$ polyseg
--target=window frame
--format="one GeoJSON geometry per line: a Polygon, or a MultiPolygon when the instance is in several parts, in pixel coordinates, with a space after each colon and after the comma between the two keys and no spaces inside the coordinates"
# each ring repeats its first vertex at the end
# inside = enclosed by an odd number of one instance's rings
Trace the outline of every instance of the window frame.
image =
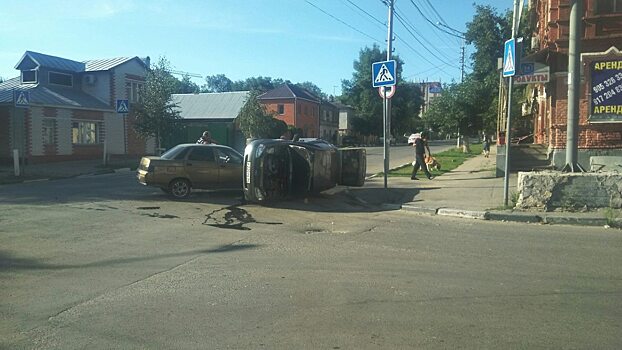
{"type": "Polygon", "coordinates": [[[49,71],[48,74],[48,84],[57,86],[68,87],[73,87],[74,85],[74,76],[71,74],[64,73],[53,71],[49,71]],[[61,76],[69,76],[70,80],[70,85],[61,84],[52,82],[52,76],[53,74],[61,76]]]}
{"type": "Polygon", "coordinates": [[[283,115],[286,113],[284,113],[285,111],[284,104],[277,104],[277,112],[279,115],[283,115]]]}
{"type": "Polygon", "coordinates": [[[143,81],[132,79],[126,79],[126,88],[127,98],[130,103],[141,103],[143,99],[143,95],[145,87],[145,82],[143,81]]]}
{"type": "Polygon", "coordinates": [[[52,145],[56,145],[56,120],[51,118],[42,118],[42,144],[45,146],[52,145]],[[45,125],[50,124],[52,125],[45,125]]]}
{"type": "Polygon", "coordinates": [[[101,144],[103,139],[102,134],[103,123],[101,122],[89,120],[72,120],[72,144],[80,146],[90,146],[97,145],[101,144]],[[84,142],[86,137],[88,139],[87,133],[93,133],[95,138],[94,142],[84,142]],[[86,126],[86,124],[90,124],[94,125],[94,130],[84,130],[84,126],[86,126]],[[77,136],[74,130],[77,130],[77,136]]]}
{"type": "Polygon", "coordinates": [[[22,70],[20,74],[20,83],[25,84],[37,84],[38,82],[38,69],[32,69],[28,70],[22,70]],[[34,72],[34,80],[30,81],[24,81],[24,72],[34,72]]]}

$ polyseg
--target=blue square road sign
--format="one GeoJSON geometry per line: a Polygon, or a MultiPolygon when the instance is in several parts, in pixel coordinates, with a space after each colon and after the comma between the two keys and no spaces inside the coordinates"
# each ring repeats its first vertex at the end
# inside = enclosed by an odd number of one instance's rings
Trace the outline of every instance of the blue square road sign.
{"type": "Polygon", "coordinates": [[[503,64],[503,77],[510,77],[515,75],[516,71],[516,42],[515,37],[511,39],[506,41],[504,45],[503,64]]]}
{"type": "Polygon", "coordinates": [[[119,113],[125,114],[129,113],[129,101],[126,99],[117,99],[116,102],[116,112],[119,113]]]}
{"type": "Polygon", "coordinates": [[[376,62],[372,64],[372,85],[374,88],[386,86],[391,86],[396,85],[396,60],[390,60],[388,61],[376,62]]]}

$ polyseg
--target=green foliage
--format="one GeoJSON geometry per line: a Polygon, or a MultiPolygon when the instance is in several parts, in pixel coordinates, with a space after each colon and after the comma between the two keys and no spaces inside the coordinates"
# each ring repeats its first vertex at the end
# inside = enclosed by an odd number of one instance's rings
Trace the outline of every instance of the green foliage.
{"type": "MultiPolygon", "coordinates": [[[[499,14],[491,6],[475,5],[476,12],[472,21],[467,24],[467,31],[465,35],[467,43],[475,46],[475,52],[471,55],[473,71],[465,77],[464,82],[446,86],[441,96],[435,99],[429,109],[423,117],[434,129],[444,134],[451,134],[457,132],[468,135],[474,135],[480,131],[490,134],[495,132],[497,127],[497,114],[499,98],[499,73],[497,69],[497,59],[503,55],[503,42],[511,36],[511,13],[499,14]]],[[[524,87],[514,87],[512,111],[513,115],[519,115],[522,99],[517,97],[522,95],[524,87]]],[[[515,123],[520,118],[514,118],[515,123]]]]}
{"type": "Polygon", "coordinates": [[[258,96],[261,93],[258,91],[252,91],[249,96],[245,104],[242,108],[237,118],[240,129],[247,138],[277,138],[284,134],[287,130],[287,126],[285,122],[277,119],[268,113],[263,105],[259,103],[258,96]]]}
{"type": "Polygon", "coordinates": [[[232,84],[234,83],[223,74],[217,74],[219,75],[207,76],[206,81],[207,85],[202,87],[202,92],[227,92],[232,91],[232,84]]]}
{"type": "Polygon", "coordinates": [[[178,122],[179,114],[177,105],[173,103],[171,94],[175,93],[179,81],[170,74],[170,64],[166,58],[161,57],[156,65],[152,69],[148,70],[146,76],[145,87],[141,94],[141,102],[132,105],[131,110],[131,114],[135,119],[134,128],[138,134],[144,137],[155,137],[156,141],[156,147],[160,147],[162,138],[172,134],[180,126],[178,122]]]}
{"type": "Polygon", "coordinates": [[[180,94],[184,94],[199,93],[200,89],[198,85],[196,83],[192,82],[189,75],[185,74],[182,78],[181,80],[177,80],[176,92],[174,93],[180,94]]]}
{"type": "Polygon", "coordinates": [[[306,90],[310,92],[316,96],[321,100],[323,101],[327,101],[328,100],[328,96],[324,93],[321,90],[318,86],[311,82],[307,81],[300,83],[293,84],[298,87],[306,90]]]}
{"type": "MultiPolygon", "coordinates": [[[[372,135],[381,136],[383,132],[383,103],[376,89],[371,87],[372,77],[371,67],[373,62],[386,61],[386,51],[382,51],[375,45],[371,48],[367,47],[359,51],[359,59],[354,61],[354,71],[350,80],[342,80],[342,86],[343,94],[340,101],[351,106],[357,111],[357,116],[353,121],[354,130],[364,135],[372,135]]],[[[396,93],[392,100],[391,121],[391,134],[400,135],[404,133],[409,133],[423,125],[418,117],[422,101],[422,93],[418,86],[411,82],[402,81],[401,73],[404,62],[397,56],[393,56],[397,64],[397,88],[396,93]]]]}

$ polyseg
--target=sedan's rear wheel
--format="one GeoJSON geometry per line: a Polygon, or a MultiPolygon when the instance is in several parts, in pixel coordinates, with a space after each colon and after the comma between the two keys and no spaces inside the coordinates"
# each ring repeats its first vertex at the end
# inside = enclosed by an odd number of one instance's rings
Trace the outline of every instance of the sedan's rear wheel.
{"type": "Polygon", "coordinates": [[[184,179],[176,179],[170,182],[169,189],[171,195],[176,198],[184,198],[188,197],[191,191],[191,186],[188,180],[184,179]]]}

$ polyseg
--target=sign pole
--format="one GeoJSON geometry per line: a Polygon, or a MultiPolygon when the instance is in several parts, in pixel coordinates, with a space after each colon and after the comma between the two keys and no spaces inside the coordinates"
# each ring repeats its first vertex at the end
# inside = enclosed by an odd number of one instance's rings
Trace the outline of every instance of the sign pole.
{"type": "MultiPolygon", "coordinates": [[[[506,134],[505,136],[506,150],[504,170],[504,206],[508,207],[509,191],[510,158],[511,138],[511,108],[512,98],[513,80],[513,76],[510,76],[508,81],[507,116],[506,134]]],[[[514,0],[514,4],[512,34],[512,39],[515,39],[518,25],[517,22],[521,20],[518,16],[518,0],[514,0]]],[[[520,55],[520,52],[516,53],[514,58],[515,60],[516,55],[520,55]]]]}
{"type": "Polygon", "coordinates": [[[561,172],[586,172],[578,162],[578,145],[580,112],[579,108],[580,90],[580,81],[581,69],[580,56],[581,26],[583,13],[581,0],[570,0],[570,9],[568,65],[568,91],[567,124],[566,163],[561,172]]]}
{"type": "MultiPolygon", "coordinates": [[[[384,188],[388,189],[387,176],[390,165],[390,137],[391,133],[390,126],[390,112],[391,108],[390,101],[387,97],[386,89],[383,94],[383,112],[384,146],[384,188]]],[[[394,0],[389,0],[388,28],[387,43],[387,61],[391,61],[392,48],[393,24],[394,0]]],[[[397,79],[396,75],[393,79],[397,79]]]]}

